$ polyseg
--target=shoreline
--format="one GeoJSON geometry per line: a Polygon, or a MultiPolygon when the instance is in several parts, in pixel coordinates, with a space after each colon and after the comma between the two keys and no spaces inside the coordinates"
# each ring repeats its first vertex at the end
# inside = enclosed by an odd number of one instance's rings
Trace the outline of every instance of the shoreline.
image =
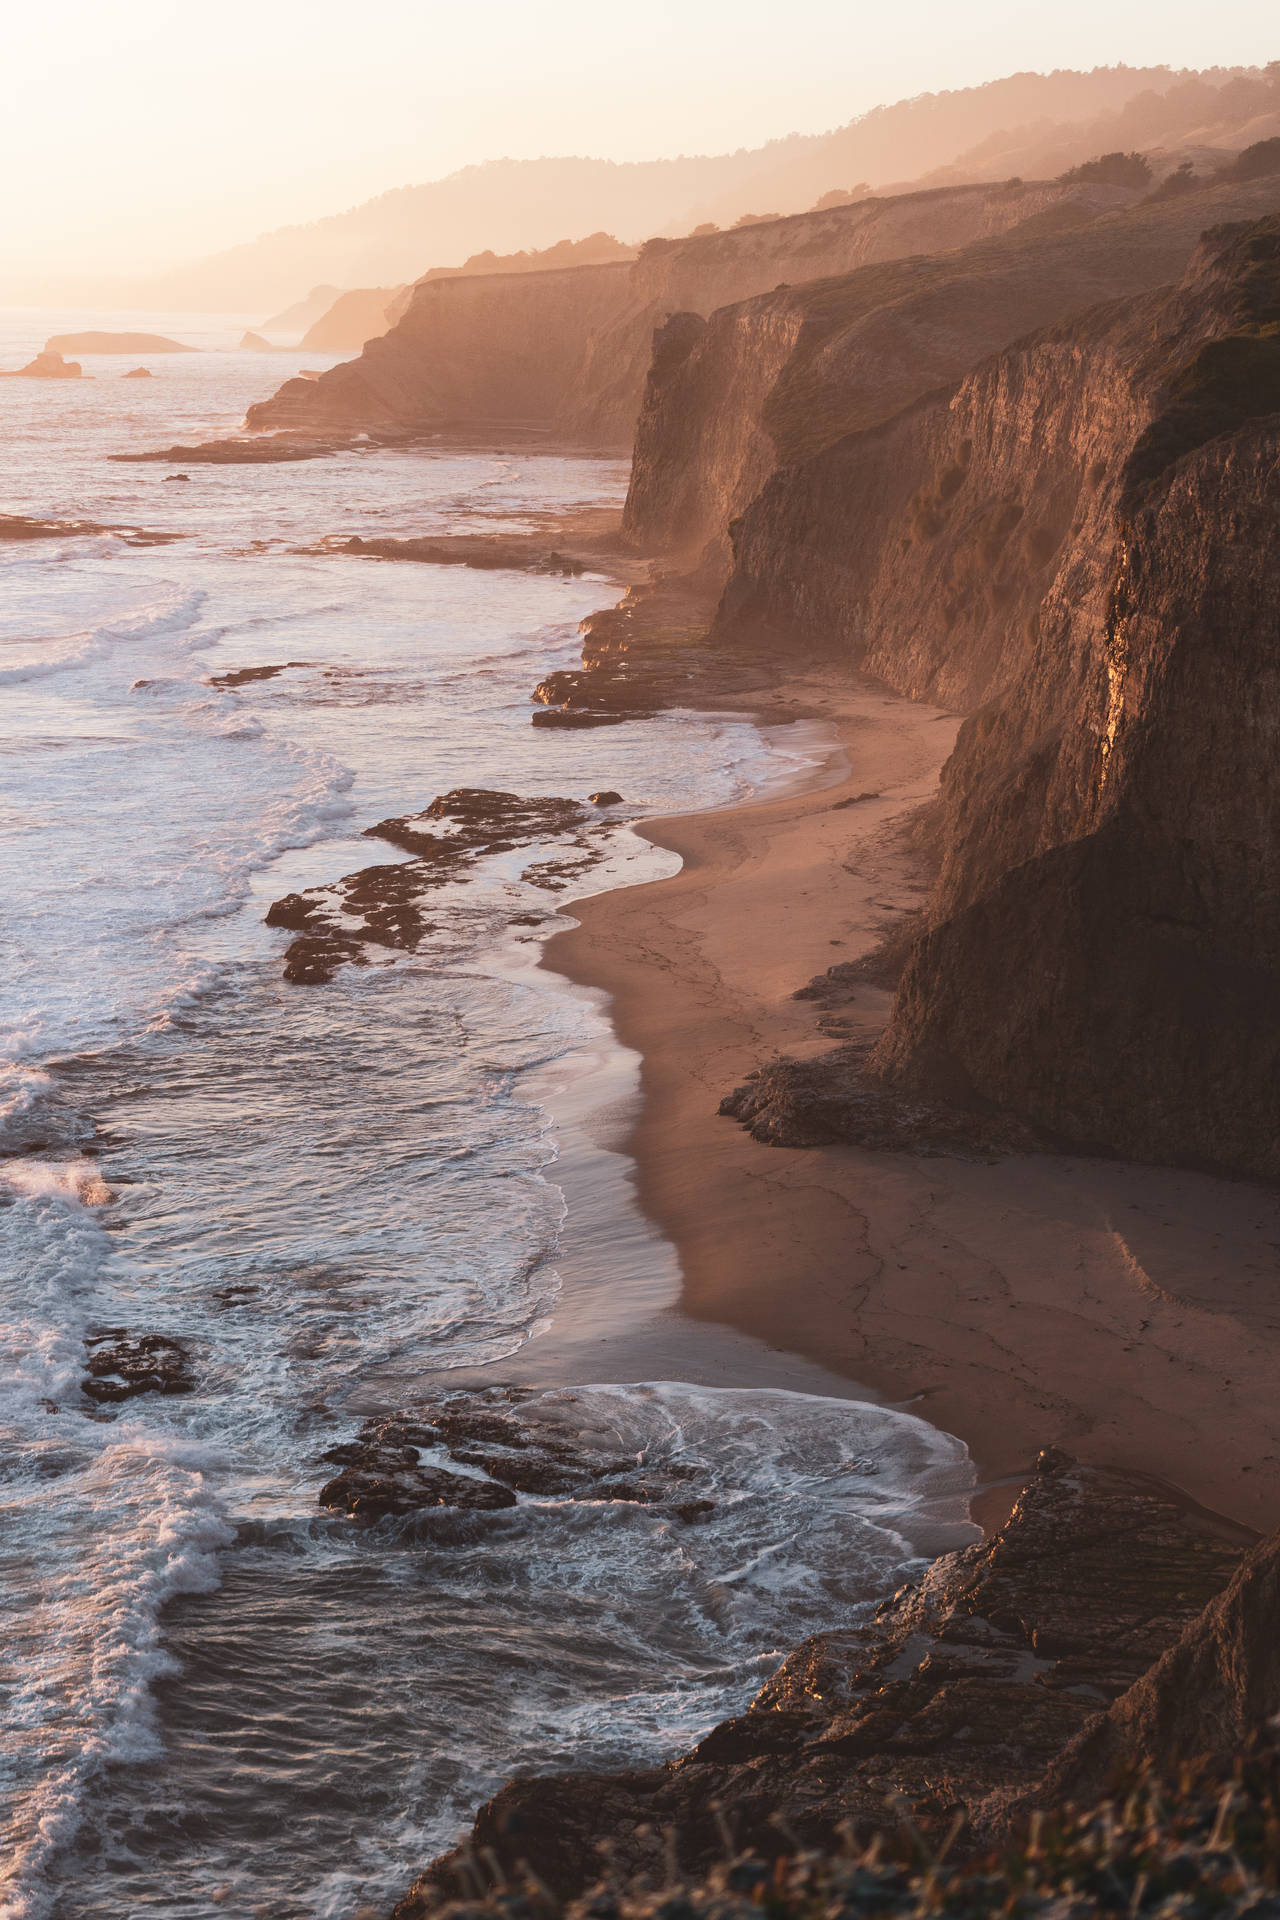
{"type": "MultiPolygon", "coordinates": [[[[484,969],[495,977],[541,987],[567,993],[579,1003],[586,1034],[571,1050],[522,1075],[522,1096],[544,1111],[555,1149],[544,1176],[565,1194],[565,1216],[553,1260],[561,1285],[551,1312],[512,1354],[481,1366],[447,1370],[452,1384],[601,1385],[668,1379],[708,1386],[773,1389],[874,1404],[888,1404],[866,1383],[723,1322],[693,1320],[683,1311],[681,1269],[675,1245],[643,1209],[636,1194],[636,1166],[628,1144],[642,1105],[640,1055],[618,1038],[605,993],[546,964],[547,948],[576,929],[563,927],[547,936],[517,936],[484,969]]],[[[837,742],[824,739],[798,768],[794,763],[767,782],[767,793],[781,795],[832,783],[831,763],[843,757],[837,742]]],[[[599,899],[663,884],[665,876],[627,882],[594,896],[599,899]]],[[[385,1399],[369,1385],[360,1393],[359,1410],[381,1412],[385,1399]]],[[[716,801],[689,818],[733,811],[738,802],[716,801]]],[[[649,822],[627,823],[647,842],[649,822]]],[[[580,903],[570,902],[563,911],[576,917],[580,903]]]]}
{"type": "MultiPolygon", "coordinates": [[[[682,1285],[678,1302],[663,1312],[666,1351],[703,1355],[711,1331],[747,1339],[756,1365],[813,1368],[854,1397],[908,1409],[965,1441],[977,1464],[973,1517],[988,1530],[1001,1522],[1041,1447],[1062,1447],[1086,1462],[1148,1475],[1246,1528],[1280,1524],[1280,1421],[1269,1386],[1280,1355],[1280,1322],[1265,1285],[1280,1238],[1280,1195],[1241,1182],[1078,1155],[1042,1154],[979,1160],[871,1152],[843,1145],[795,1150],[763,1146],[717,1112],[720,1098],[771,1057],[819,1055],[834,1043],[818,1026],[821,1004],[792,998],[818,972],[872,950],[901,915],[924,904],[927,883],[902,825],[933,793],[960,718],[827,671],[782,680],[765,700],[741,702],[763,724],[789,717],[827,720],[849,763],[839,782],[633,824],[642,837],[682,858],[678,874],[567,902],[578,924],[546,941],[538,964],[604,999],[618,1044],[639,1057],[639,1095],[610,1140],[632,1160],[638,1208],[674,1248],[682,1285]]],[[[555,1333],[535,1336],[505,1373],[519,1378],[582,1345],[555,1333]]],[[[890,992],[859,986],[851,1023],[869,1038],[888,1015],[890,992]]],[[[572,1215],[587,1190],[572,1164],[560,1168],[572,1215]]],[[[615,1365],[639,1353],[620,1327],[615,1365]]]]}

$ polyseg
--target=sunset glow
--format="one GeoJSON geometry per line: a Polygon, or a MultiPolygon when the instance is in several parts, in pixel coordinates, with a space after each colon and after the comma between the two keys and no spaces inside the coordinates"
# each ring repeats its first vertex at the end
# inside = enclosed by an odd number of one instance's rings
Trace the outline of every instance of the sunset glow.
{"type": "Polygon", "coordinates": [[[1130,62],[1178,67],[1264,62],[1276,52],[1274,10],[1262,0],[1233,0],[1212,10],[1188,0],[1115,8],[1099,0],[1055,10],[1002,0],[975,15],[944,0],[915,0],[906,9],[805,0],[780,11],[775,0],[660,0],[633,11],[576,0],[536,8],[504,0],[477,7],[389,0],[371,17],[335,0],[287,0],[273,7],[228,0],[211,16],[172,0],[133,0],[117,8],[71,0],[60,7],[12,9],[6,23],[0,98],[0,160],[9,184],[0,221],[0,293],[13,300],[56,297],[80,281],[161,268],[290,222],[311,220],[387,190],[503,155],[588,154],[620,160],[726,151],[796,132],[823,132],[878,104],[921,92],[975,85],[997,73],[1130,62]]]}

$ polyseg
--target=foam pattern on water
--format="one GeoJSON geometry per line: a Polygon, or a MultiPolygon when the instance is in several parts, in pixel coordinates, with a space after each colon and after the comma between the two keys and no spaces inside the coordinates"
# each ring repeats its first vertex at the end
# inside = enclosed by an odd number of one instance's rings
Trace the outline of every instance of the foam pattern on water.
{"type": "MultiPolygon", "coordinates": [[[[427,945],[306,990],[282,980],[283,936],[263,924],[271,900],[400,855],[362,830],[462,784],[577,797],[615,787],[632,815],[729,801],[813,750],[776,751],[745,721],[674,714],[602,731],[562,733],[529,726],[531,685],[578,657],[577,623],[608,591],[599,581],[399,565],[305,551],[329,535],[520,529],[563,507],[618,502],[626,473],[611,459],[358,449],[287,467],[193,467],[187,484],[109,454],[224,433],[295,364],[227,351],[247,321],[148,315],[137,323],[208,349],[166,360],[151,382],[119,382],[119,361],[87,361],[84,383],[0,382],[3,510],[182,534],[172,545],[133,546],[118,534],[0,546],[0,1588],[10,1689],[0,1748],[0,1913],[12,1920],[208,1915],[216,1893],[234,1911],[345,1917],[368,1898],[387,1900],[512,1766],[656,1756],[747,1699],[780,1650],[812,1625],[857,1611],[899,1576],[927,1519],[934,1545],[961,1510],[968,1463],[954,1443],[902,1415],[840,1403],[663,1386],[581,1390],[584,1419],[612,1423],[631,1446],[696,1451],[717,1501],[711,1524],[686,1529],[643,1509],[523,1501],[513,1512],[357,1530],[315,1508],[323,1450],[352,1431],[365,1384],[436,1377],[512,1354],[555,1311],[563,1196],[553,1181],[554,1138],[525,1078],[583,1045],[590,1009],[550,977],[499,965],[514,938],[541,939],[563,896],[523,874],[552,848],[490,859],[440,895],[427,945]],[[112,1327],[179,1338],[189,1353],[195,1391],[95,1410],[80,1392],[86,1340],[112,1327]],[[225,674],[267,664],[281,673],[228,688],[225,674]]],[[[672,870],[620,819],[592,886],[672,870]]],[[[0,316],[0,365],[91,316],[0,316]]]]}

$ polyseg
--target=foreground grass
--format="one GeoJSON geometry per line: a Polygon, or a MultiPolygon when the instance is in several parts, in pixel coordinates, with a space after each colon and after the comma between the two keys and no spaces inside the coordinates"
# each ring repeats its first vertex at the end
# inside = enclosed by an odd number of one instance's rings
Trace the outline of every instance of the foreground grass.
{"type": "MultiPolygon", "coordinates": [[[[772,1862],[733,1850],[730,1809],[722,1816],[727,1857],[704,1877],[686,1879],[677,1869],[673,1835],[665,1885],[615,1878],[605,1856],[600,1882],[580,1899],[562,1903],[531,1874],[508,1882],[493,1859],[467,1858],[460,1874],[470,1885],[465,1898],[441,1899],[432,1920],[761,1920],[852,1920],[863,1915],[1047,1917],[1064,1920],[1107,1914],[1199,1920],[1199,1916],[1280,1920],[1280,1763],[1271,1749],[1241,1760],[1230,1780],[1185,1778],[1174,1788],[1140,1776],[1087,1813],[1068,1808],[1053,1816],[1031,1814],[1015,1843],[977,1860],[965,1847],[961,1815],[945,1847],[933,1853],[902,1807],[887,1809],[892,1826],[871,1838],[848,1832],[841,1851],[823,1854],[794,1847],[772,1862]]],[[[792,1839],[780,1821],[780,1840],[792,1839]]]]}

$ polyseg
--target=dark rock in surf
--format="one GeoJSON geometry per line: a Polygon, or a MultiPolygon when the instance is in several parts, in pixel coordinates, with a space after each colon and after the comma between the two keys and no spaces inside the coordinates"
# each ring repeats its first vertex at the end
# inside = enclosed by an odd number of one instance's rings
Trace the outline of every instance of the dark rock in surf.
{"type": "MultiPolygon", "coordinates": [[[[290,669],[306,668],[312,663],[292,660],[281,663],[246,667],[209,677],[207,684],[222,688],[236,688],[240,686],[270,679],[290,669]]],[[[188,476],[178,475],[170,478],[182,479],[188,476]]]]}
{"type": "Polygon", "coordinates": [[[618,1454],[612,1430],[602,1428],[598,1435],[585,1435],[574,1395],[511,1387],[456,1390],[426,1405],[419,1413],[368,1421],[355,1440],[330,1448],[321,1458],[347,1470],[321,1492],[322,1505],[348,1505],[348,1511],[369,1513],[373,1501],[386,1500],[380,1511],[407,1511],[422,1505],[511,1505],[519,1494],[541,1499],[652,1507],[687,1524],[709,1519],[715,1510],[713,1501],[689,1498],[689,1482],[707,1471],[700,1463],[618,1454]],[[484,1473],[486,1479],[450,1475],[445,1467],[422,1468],[418,1461],[418,1447],[438,1448],[454,1464],[484,1473]],[[423,1475],[436,1474],[448,1494],[450,1480],[458,1480],[469,1493],[466,1499],[437,1498],[423,1475]],[[423,1486],[431,1497],[416,1497],[423,1486]]]}
{"type": "Polygon", "coordinates": [[[138,379],[145,378],[149,379],[153,377],[151,370],[145,367],[139,367],[130,370],[121,377],[127,379],[138,379]]]}
{"type": "Polygon", "coordinates": [[[697,1500],[677,1504],[672,1510],[680,1520],[686,1524],[698,1524],[708,1519],[716,1510],[715,1503],[707,1500],[697,1500]]]}
{"type": "Polygon", "coordinates": [[[540,728],[582,729],[625,724],[632,720],[638,720],[651,717],[646,711],[599,712],[551,708],[535,711],[531,716],[531,725],[540,728]]]}
{"type": "Polygon", "coordinates": [[[498,790],[460,787],[434,799],[421,814],[387,819],[363,831],[366,837],[380,838],[421,857],[452,865],[481,854],[508,850],[530,841],[572,831],[585,823],[588,817],[579,802],[562,797],[528,798],[498,790]],[[441,823],[451,830],[444,835],[438,830],[441,823]]]}
{"type": "MultiPolygon", "coordinates": [[[[285,978],[298,985],[328,982],[343,964],[369,964],[369,948],[414,951],[435,926],[423,915],[424,896],[453,882],[464,881],[482,857],[542,842],[570,839],[572,855],[528,867],[521,878],[554,892],[599,859],[602,823],[594,821],[580,802],[562,797],[526,797],[499,790],[459,788],[438,797],[421,813],[386,819],[363,831],[414,856],[407,862],[369,867],[329,885],[286,896],[270,907],[265,923],[297,934],[285,953],[285,978]]],[[[283,669],[263,667],[221,677],[213,684],[230,685],[252,678],[264,678],[283,669]]]]}
{"type": "Polygon", "coordinates": [[[478,534],[457,534],[403,539],[355,536],[327,538],[315,551],[349,554],[370,559],[445,566],[462,566],[479,570],[515,570],[577,578],[586,570],[584,562],[576,557],[538,547],[530,536],[502,536],[478,534]]]}
{"type": "Polygon", "coordinates": [[[118,463],[139,463],[162,462],[188,464],[261,464],[297,461],[319,457],[334,451],[333,443],[282,435],[269,435],[258,438],[236,437],[134,453],[111,454],[107,458],[118,463]]]}
{"type": "Polygon", "coordinates": [[[588,797],[589,803],[602,808],[623,804],[623,796],[615,790],[603,790],[592,793],[588,797]]]}
{"type": "Polygon", "coordinates": [[[192,1391],[197,1386],[186,1349],[174,1336],[155,1334],[131,1337],[125,1329],[109,1329],[85,1340],[88,1351],[87,1376],[81,1383],[82,1392],[99,1403],[119,1402],[144,1393],[180,1394],[192,1391]]]}
{"type": "Polygon", "coordinates": [[[20,542],[70,537],[87,537],[117,530],[104,524],[87,521],[59,521],[43,520],[21,515],[0,515],[0,542],[20,542]]]}
{"type": "Polygon", "coordinates": [[[428,1508],[445,1507],[479,1511],[495,1511],[516,1505],[516,1494],[488,1480],[448,1473],[436,1468],[409,1467],[391,1470],[355,1468],[349,1468],[321,1488],[318,1499],[321,1506],[343,1509],[349,1516],[375,1518],[387,1515],[401,1515],[428,1508]]]}
{"type": "Polygon", "coordinates": [[[710,646],[706,636],[716,601],[693,576],[631,586],[619,605],[600,610],[583,621],[582,667],[550,673],[534,690],[532,724],[537,727],[585,728],[638,721],[670,708],[762,689],[770,684],[776,670],[762,654],[731,646],[710,646]]]}

